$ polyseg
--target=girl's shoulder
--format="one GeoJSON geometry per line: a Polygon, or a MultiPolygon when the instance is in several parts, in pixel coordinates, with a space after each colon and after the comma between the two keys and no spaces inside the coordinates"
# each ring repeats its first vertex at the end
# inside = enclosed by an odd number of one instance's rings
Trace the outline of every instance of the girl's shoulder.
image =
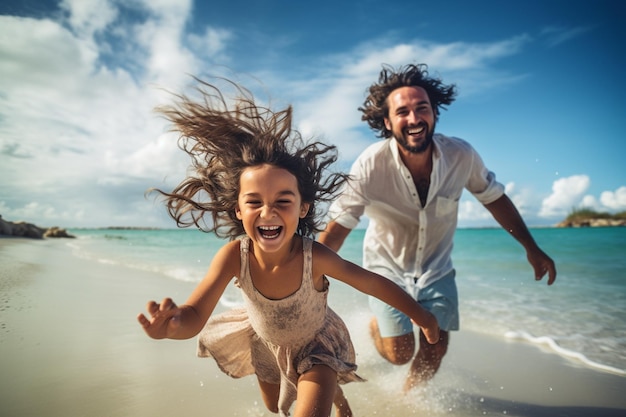
{"type": "Polygon", "coordinates": [[[220,249],[220,251],[222,251],[233,252],[231,251],[239,252],[241,247],[241,239],[235,239],[224,244],[220,249]]]}
{"type": "Polygon", "coordinates": [[[314,270],[317,270],[316,266],[321,267],[322,269],[330,263],[337,262],[342,260],[337,253],[323,244],[317,241],[312,241],[312,261],[314,270]]]}
{"type": "Polygon", "coordinates": [[[213,259],[221,259],[225,263],[232,263],[239,260],[241,256],[241,240],[237,239],[229,242],[225,244],[218,250],[213,259]]]}

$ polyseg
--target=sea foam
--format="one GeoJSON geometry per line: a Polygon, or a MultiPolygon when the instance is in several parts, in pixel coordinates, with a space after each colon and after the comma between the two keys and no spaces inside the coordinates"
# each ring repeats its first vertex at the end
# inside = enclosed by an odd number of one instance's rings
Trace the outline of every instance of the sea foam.
{"type": "Polygon", "coordinates": [[[508,339],[526,341],[538,345],[546,346],[556,353],[567,358],[579,361],[588,366],[607,372],[613,373],[619,375],[626,375],[626,370],[621,369],[595,362],[589,359],[581,353],[566,349],[558,345],[558,343],[553,339],[547,336],[535,336],[523,331],[507,331],[504,336],[508,339]]]}

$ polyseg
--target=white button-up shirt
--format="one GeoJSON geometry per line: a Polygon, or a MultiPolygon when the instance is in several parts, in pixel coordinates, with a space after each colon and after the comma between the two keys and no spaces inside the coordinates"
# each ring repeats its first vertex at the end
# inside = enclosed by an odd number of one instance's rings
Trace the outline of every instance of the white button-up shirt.
{"type": "Polygon", "coordinates": [[[464,188],[471,192],[481,203],[488,204],[496,200],[504,194],[504,186],[495,180],[495,174],[486,168],[481,158],[471,145],[461,139],[434,134],[433,166],[426,204],[423,208],[416,187],[409,171],[400,158],[398,145],[395,139],[382,140],[370,146],[360,155],[351,168],[351,180],[329,209],[330,219],[349,229],[355,228],[364,214],[369,220],[363,244],[363,266],[391,279],[415,296],[419,288],[425,287],[448,274],[453,268],[451,255],[458,214],[458,203],[464,188]]]}

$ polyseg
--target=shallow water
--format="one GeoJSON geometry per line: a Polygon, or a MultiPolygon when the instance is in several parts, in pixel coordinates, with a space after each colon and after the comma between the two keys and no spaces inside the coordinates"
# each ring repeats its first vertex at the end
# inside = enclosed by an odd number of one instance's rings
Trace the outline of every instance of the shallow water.
{"type": "MultiPolygon", "coordinates": [[[[531,230],[539,245],[556,261],[558,273],[557,282],[549,288],[545,281],[535,282],[532,269],[527,262],[522,247],[501,229],[459,229],[456,234],[453,256],[460,296],[461,324],[463,328],[505,338],[539,344],[566,356],[579,358],[588,365],[626,375],[626,248],[626,228],[594,228],[574,229],[543,228],[531,230]]],[[[79,237],[69,243],[77,256],[158,273],[176,280],[198,282],[203,276],[215,251],[225,242],[211,235],[193,230],[102,230],[81,229],[70,231],[79,237]]],[[[367,300],[357,292],[337,282],[330,294],[330,303],[342,316],[367,312],[367,300]]],[[[361,248],[364,231],[357,229],[350,234],[340,252],[342,256],[356,263],[361,263],[361,248]]],[[[237,292],[231,289],[225,295],[224,306],[237,302],[237,292]]]]}

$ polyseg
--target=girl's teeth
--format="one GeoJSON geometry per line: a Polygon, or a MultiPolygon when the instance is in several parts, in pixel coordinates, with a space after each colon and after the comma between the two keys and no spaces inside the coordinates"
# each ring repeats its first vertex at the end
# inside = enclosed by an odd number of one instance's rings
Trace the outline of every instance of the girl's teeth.
{"type": "Polygon", "coordinates": [[[262,237],[265,238],[270,239],[278,237],[280,235],[280,231],[281,227],[279,226],[260,226],[259,229],[260,232],[262,237]]]}

